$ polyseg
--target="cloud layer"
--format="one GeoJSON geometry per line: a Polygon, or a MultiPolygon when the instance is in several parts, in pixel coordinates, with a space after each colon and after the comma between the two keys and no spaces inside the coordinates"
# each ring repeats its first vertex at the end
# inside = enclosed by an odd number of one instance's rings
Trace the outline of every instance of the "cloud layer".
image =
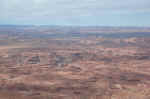
{"type": "MultiPolygon", "coordinates": [[[[134,17],[141,20],[141,22],[143,18],[148,18],[150,15],[150,0],[0,0],[0,21],[1,23],[28,24],[59,24],[61,25],[66,24],[85,25],[83,24],[94,25],[98,25],[98,24],[102,25],[113,24],[108,22],[107,21],[113,22],[115,20],[117,21],[116,25],[118,24],[119,26],[119,20],[121,24],[127,25],[131,23],[125,22],[124,23],[124,19],[130,19],[128,20],[134,19],[134,17]],[[103,22],[105,19],[106,21],[107,22],[103,22]]],[[[146,24],[150,25],[147,23],[142,23],[146,21],[145,20],[140,24],[146,24]]]]}

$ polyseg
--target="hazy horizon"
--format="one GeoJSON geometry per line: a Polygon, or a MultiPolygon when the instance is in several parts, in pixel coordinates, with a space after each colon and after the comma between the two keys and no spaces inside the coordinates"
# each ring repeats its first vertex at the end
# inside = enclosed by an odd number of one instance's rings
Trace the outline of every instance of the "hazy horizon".
{"type": "Polygon", "coordinates": [[[100,25],[58,25],[52,24],[54,25],[48,24],[0,24],[0,26],[38,26],[36,27],[40,26],[45,27],[43,26],[56,27],[93,27],[106,28],[104,27],[109,28],[150,28],[150,26],[119,26],[111,25],[113,26],[106,25],[108,26],[100,25]]]}

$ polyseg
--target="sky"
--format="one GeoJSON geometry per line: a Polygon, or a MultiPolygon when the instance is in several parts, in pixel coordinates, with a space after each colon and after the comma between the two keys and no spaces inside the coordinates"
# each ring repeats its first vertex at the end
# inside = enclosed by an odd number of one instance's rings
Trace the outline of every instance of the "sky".
{"type": "Polygon", "coordinates": [[[90,26],[146,26],[150,27],[150,0],[0,0],[0,24],[5,24],[26,25],[71,25],[90,26]]]}

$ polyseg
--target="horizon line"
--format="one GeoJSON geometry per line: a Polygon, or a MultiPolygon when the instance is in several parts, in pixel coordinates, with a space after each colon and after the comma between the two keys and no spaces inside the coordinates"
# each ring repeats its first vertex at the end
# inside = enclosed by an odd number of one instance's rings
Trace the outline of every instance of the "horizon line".
{"type": "Polygon", "coordinates": [[[36,24],[0,24],[0,26],[50,26],[55,27],[53,26],[60,27],[114,27],[127,28],[150,28],[150,26],[125,26],[119,25],[121,26],[117,26],[113,25],[115,26],[107,25],[108,26],[102,25],[57,25],[53,24],[55,25],[47,24],[38,24],[40,25],[36,24]]]}

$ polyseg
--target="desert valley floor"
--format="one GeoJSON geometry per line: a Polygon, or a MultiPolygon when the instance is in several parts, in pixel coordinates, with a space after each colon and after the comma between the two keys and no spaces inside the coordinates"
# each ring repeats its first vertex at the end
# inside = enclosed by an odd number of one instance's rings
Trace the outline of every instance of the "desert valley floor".
{"type": "Polygon", "coordinates": [[[83,28],[77,27],[50,27],[18,26],[1,26],[0,29],[0,99],[150,99],[150,28],[112,28],[102,27],[104,28],[94,27],[90,28],[90,27],[83,28]]]}

